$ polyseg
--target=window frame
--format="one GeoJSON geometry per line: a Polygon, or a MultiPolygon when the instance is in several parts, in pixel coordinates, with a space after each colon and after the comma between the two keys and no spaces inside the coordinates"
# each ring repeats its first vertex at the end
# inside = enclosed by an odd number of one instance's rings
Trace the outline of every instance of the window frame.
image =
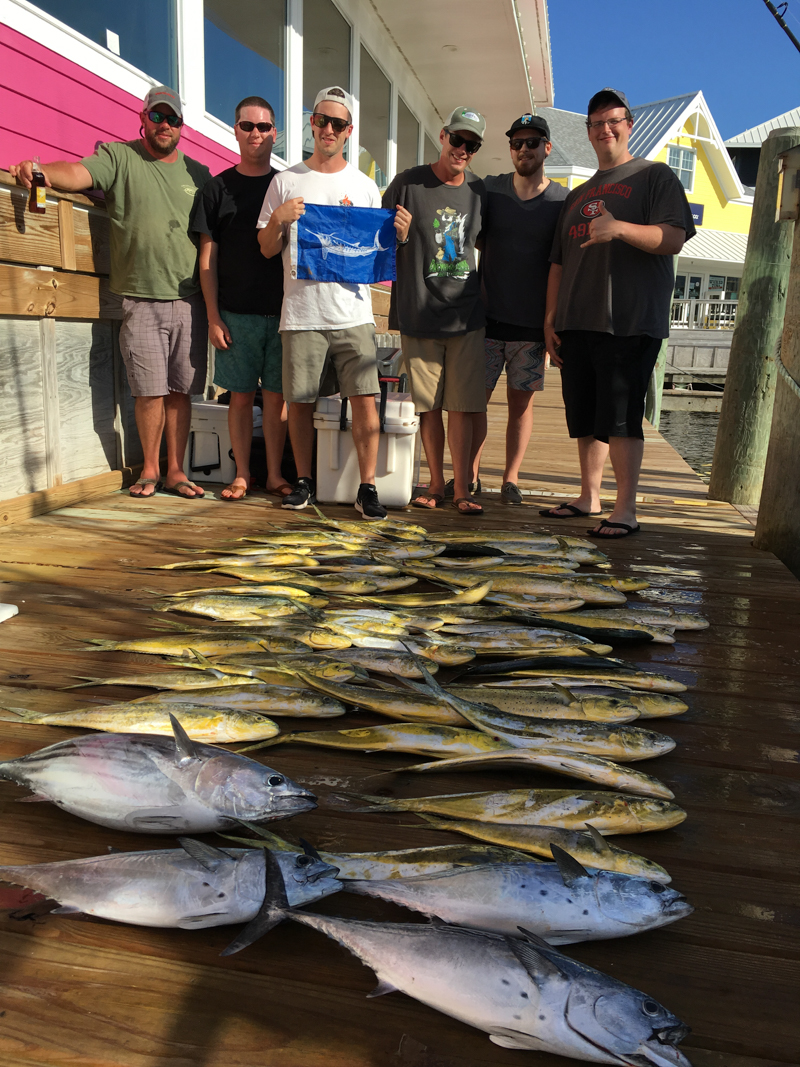
{"type": "MultiPolygon", "coordinates": [[[[386,157],[387,169],[383,172],[387,179],[387,187],[394,177],[392,159],[396,160],[396,107],[395,103],[397,92],[394,82],[383,66],[375,57],[372,51],[359,35],[358,48],[358,97],[359,121],[357,129],[358,141],[353,154],[356,158],[351,160],[352,164],[360,169],[360,153],[362,146],[360,139],[361,129],[361,48],[365,51],[382,75],[386,78],[389,88],[389,110],[386,143],[386,157]]],[[[364,150],[370,151],[364,144],[364,150]]]]}
{"type": "Polygon", "coordinates": [[[694,189],[697,167],[697,152],[696,148],[686,146],[676,143],[669,143],[667,146],[667,164],[680,180],[683,187],[687,193],[693,193],[694,189]],[[682,166],[675,168],[670,162],[670,154],[672,149],[690,156],[692,161],[691,176],[691,181],[689,186],[684,186],[681,177],[681,173],[685,173],[686,169],[682,166]]]}

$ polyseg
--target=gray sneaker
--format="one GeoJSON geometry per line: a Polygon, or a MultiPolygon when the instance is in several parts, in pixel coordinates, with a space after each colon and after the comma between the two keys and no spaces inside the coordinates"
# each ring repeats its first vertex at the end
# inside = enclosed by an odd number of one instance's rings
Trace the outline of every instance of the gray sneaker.
{"type": "Polygon", "coordinates": [[[521,505],[523,502],[523,497],[517,485],[511,482],[506,482],[502,487],[500,501],[503,504],[508,504],[521,505]]]}

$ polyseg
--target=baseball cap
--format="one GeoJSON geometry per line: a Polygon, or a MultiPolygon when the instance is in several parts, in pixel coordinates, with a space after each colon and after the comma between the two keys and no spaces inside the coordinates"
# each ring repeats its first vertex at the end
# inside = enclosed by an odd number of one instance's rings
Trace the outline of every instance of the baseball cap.
{"type": "Polygon", "coordinates": [[[175,114],[182,118],[182,108],[179,95],[173,90],[167,86],[163,85],[159,85],[150,89],[145,98],[143,104],[143,111],[148,111],[154,108],[159,104],[165,104],[172,108],[175,114]]]}
{"type": "Polygon", "coordinates": [[[611,104],[615,100],[618,105],[630,110],[630,106],[627,97],[622,91],[610,87],[606,87],[593,95],[588,104],[587,115],[605,105],[611,104]]]}
{"type": "Polygon", "coordinates": [[[342,105],[347,109],[352,120],[354,109],[352,96],[339,86],[334,86],[321,90],[317,95],[314,102],[314,111],[322,101],[328,101],[342,105]]]}
{"type": "Polygon", "coordinates": [[[512,123],[510,128],[505,135],[510,138],[517,131],[522,131],[535,130],[543,134],[548,141],[550,140],[550,133],[548,124],[544,118],[530,113],[526,113],[512,123]]]}
{"type": "Polygon", "coordinates": [[[461,105],[453,110],[443,128],[447,132],[465,130],[472,132],[482,139],[485,133],[486,123],[485,118],[476,110],[461,105]]]}

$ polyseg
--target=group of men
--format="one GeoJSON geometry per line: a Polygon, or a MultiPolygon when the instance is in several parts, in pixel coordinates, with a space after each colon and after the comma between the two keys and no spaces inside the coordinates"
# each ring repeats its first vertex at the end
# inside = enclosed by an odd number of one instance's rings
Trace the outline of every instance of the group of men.
{"type": "MultiPolygon", "coordinates": [[[[111,289],[124,298],[120,344],[132,393],[144,460],[141,476],[129,492],[147,498],[160,489],[191,499],[204,495],[183,469],[193,396],[204,391],[208,339],[216,350],[214,383],[230,392],[229,425],[237,477],[221,492],[224,500],[241,500],[249,492],[254,393],[261,386],[269,491],[287,508],[302,509],[315,500],[312,472],[313,410],[323,384],[334,374],[341,396],[349,399],[361,482],[354,506],[369,520],[385,517],[374,483],[380,430],[374,395],[379,391],[370,286],[299,279],[292,253],[292,229],[309,203],[395,209],[397,275],[391,297],[389,328],[398,331],[431,479],[411,503],[422,509],[437,508],[450,496],[461,516],[481,515],[479,465],[487,430],[486,405],[505,367],[509,416],[501,502],[520,505],[519,471],[531,434],[534,393],[542,388],[549,358],[560,367],[569,434],[578,440],[582,482],[579,497],[542,513],[557,518],[599,514],[601,473],[609,450],[618,490],[614,510],[592,532],[603,538],[636,532],[635,500],[643,447],[642,423],[646,390],[668,323],[674,256],[695,231],[683,188],[668,166],[631,156],[627,146],[633,123],[626,96],[616,89],[602,89],[588,104],[587,132],[598,158],[598,173],[571,191],[545,177],[544,164],[552,148],[547,121],[525,113],[507,130],[513,172],[480,180],[468,167],[484,140],[486,120],[474,108],[456,107],[440,133],[440,158],[398,174],[381,197],[375,182],[345,160],[345,144],[353,132],[351,96],[337,85],[319,92],[311,116],[313,153],[302,163],[278,172],[270,164],[276,133],[274,110],[261,96],[247,97],[236,108],[234,128],[241,162],[216,176],[177,149],[184,118],[178,94],[164,85],[149,91],[143,105],[139,140],[101,144],[90,158],[42,166],[47,184],[70,191],[103,189],[111,225],[111,289]],[[280,473],[287,421],[298,478],[289,486],[280,473]],[[444,482],[445,410],[453,479],[444,482]],[[161,475],[161,435],[166,439],[166,471],[161,475]]],[[[26,160],[11,171],[30,187],[33,164],[26,160]]]]}

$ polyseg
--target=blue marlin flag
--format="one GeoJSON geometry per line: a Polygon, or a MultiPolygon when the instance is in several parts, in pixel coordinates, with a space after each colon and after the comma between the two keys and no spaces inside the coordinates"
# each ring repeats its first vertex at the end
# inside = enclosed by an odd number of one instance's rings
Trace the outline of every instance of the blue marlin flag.
{"type": "Polygon", "coordinates": [[[321,205],[305,203],[305,212],[297,221],[296,252],[297,279],[359,284],[396,280],[395,256],[396,234],[394,227],[395,211],[378,208],[321,205]]]}

